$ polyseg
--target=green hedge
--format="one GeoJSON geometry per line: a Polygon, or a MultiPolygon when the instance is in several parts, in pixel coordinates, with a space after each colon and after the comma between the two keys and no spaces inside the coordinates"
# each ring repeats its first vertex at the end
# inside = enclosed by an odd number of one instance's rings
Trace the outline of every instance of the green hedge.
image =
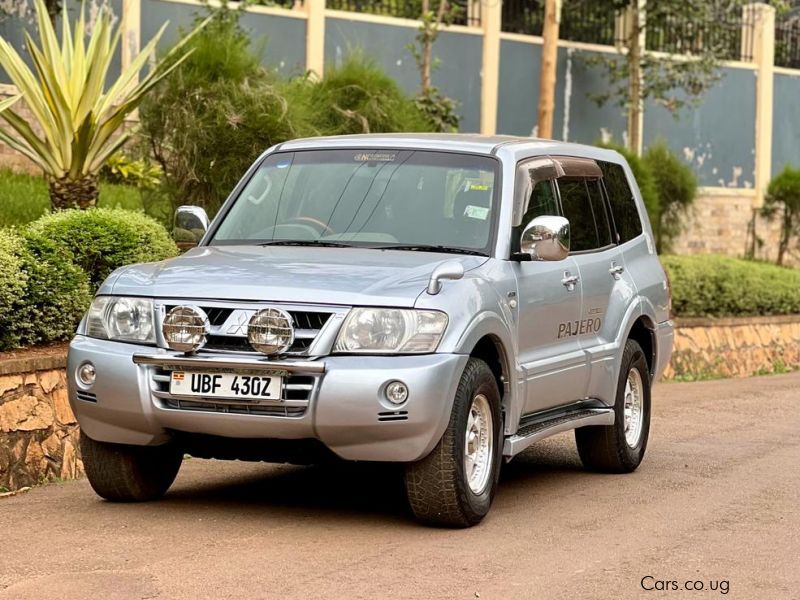
{"type": "Polygon", "coordinates": [[[87,309],[92,298],[88,275],[79,267],[74,264],[72,254],[64,247],[36,232],[26,230],[22,235],[25,242],[21,268],[27,279],[24,300],[18,314],[16,332],[19,345],[25,346],[67,339],[72,336],[78,323],[87,309]]]}
{"type": "Polygon", "coordinates": [[[141,213],[117,209],[93,209],[86,211],[71,210],[46,215],[22,230],[0,229],[0,346],[2,350],[69,339],[89,304],[94,290],[110,272],[120,266],[132,263],[159,260],[177,255],[178,250],[165,229],[157,222],[141,213]]]}
{"type": "Polygon", "coordinates": [[[9,230],[0,229],[0,350],[16,345],[17,339],[14,325],[16,321],[20,300],[24,297],[27,280],[21,269],[22,261],[20,256],[24,249],[24,242],[17,234],[9,230]]]}
{"type": "Polygon", "coordinates": [[[162,225],[141,213],[119,209],[107,209],[99,208],[83,211],[75,209],[46,215],[30,225],[30,231],[40,234],[64,247],[72,254],[75,264],[89,274],[91,285],[96,288],[115,268],[132,263],[156,261],[178,255],[178,248],[162,225]]]}
{"type": "Polygon", "coordinates": [[[780,267],[771,264],[724,257],[703,255],[699,256],[664,256],[661,260],[669,275],[672,288],[674,314],[679,317],[717,317],[800,314],[800,270],[780,267]]]}

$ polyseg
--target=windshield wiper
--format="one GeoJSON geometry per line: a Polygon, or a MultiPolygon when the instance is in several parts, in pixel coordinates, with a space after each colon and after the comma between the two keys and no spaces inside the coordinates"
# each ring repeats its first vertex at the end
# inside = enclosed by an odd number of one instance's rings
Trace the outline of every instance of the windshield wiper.
{"type": "Polygon", "coordinates": [[[256,244],[260,246],[315,246],[326,247],[349,248],[356,247],[349,244],[329,241],[311,240],[272,240],[256,244]]]}
{"type": "Polygon", "coordinates": [[[413,251],[438,252],[460,254],[479,256],[487,256],[485,252],[476,250],[463,248],[440,245],[414,244],[404,245],[400,244],[392,245],[371,246],[369,248],[385,250],[398,250],[413,251]]]}

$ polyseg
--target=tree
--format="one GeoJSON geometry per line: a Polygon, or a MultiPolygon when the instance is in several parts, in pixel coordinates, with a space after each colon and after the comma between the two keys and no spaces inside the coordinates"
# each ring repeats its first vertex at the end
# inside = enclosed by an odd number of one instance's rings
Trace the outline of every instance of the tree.
{"type": "Polygon", "coordinates": [[[107,83],[109,69],[120,39],[121,29],[112,32],[112,16],[109,8],[102,9],[87,40],[87,27],[83,6],[72,30],[65,9],[62,13],[62,31],[60,45],[44,0],[35,0],[39,45],[25,32],[26,44],[35,68],[31,70],[18,53],[5,39],[0,38],[0,64],[20,93],[0,103],[0,115],[10,126],[12,133],[0,130],[0,140],[27,157],[42,169],[48,181],[52,208],[87,207],[95,206],[98,195],[97,176],[106,160],[126,143],[131,133],[122,129],[126,119],[139,105],[147,93],[187,57],[181,48],[186,39],[174,47],[164,60],[156,61],[147,73],[140,76],[142,70],[153,56],[166,24],[120,74],[117,79],[107,83]],[[13,108],[22,98],[32,114],[31,122],[13,108]]]}
{"type": "Polygon", "coordinates": [[[658,198],[658,215],[652,224],[655,231],[656,248],[659,253],[671,251],[672,244],[683,229],[688,211],[695,199],[697,190],[697,180],[692,168],[671,151],[663,140],[659,140],[648,148],[643,157],[643,161],[648,167],[653,177],[658,198]]]}
{"type": "Polygon", "coordinates": [[[448,132],[457,131],[459,126],[460,118],[455,112],[456,104],[454,100],[441,93],[432,83],[432,72],[438,65],[438,60],[434,58],[432,52],[433,46],[439,35],[442,26],[452,24],[459,14],[461,8],[447,0],[439,0],[438,5],[434,11],[431,5],[431,0],[421,0],[420,14],[419,18],[421,22],[416,38],[416,44],[409,44],[408,48],[416,63],[420,73],[420,91],[416,99],[417,106],[428,118],[437,131],[448,132]]]}
{"type": "Polygon", "coordinates": [[[764,205],[761,210],[762,215],[770,221],[780,217],[781,229],[777,261],[777,265],[783,265],[785,257],[794,238],[800,237],[800,169],[796,169],[786,166],[782,172],[771,181],[768,187],[764,205]]]}
{"type": "Polygon", "coordinates": [[[540,93],[538,111],[538,137],[550,139],[552,135],[555,100],[555,91],[557,75],[557,57],[559,32],[560,10],[558,0],[546,0],[545,4],[543,32],[543,42],[540,72],[540,93]]]}
{"type": "MultiPolygon", "coordinates": [[[[625,16],[619,43],[621,57],[610,55],[595,55],[586,59],[586,63],[602,65],[607,72],[608,88],[604,93],[591,96],[600,105],[614,101],[628,111],[628,148],[638,153],[641,146],[641,116],[645,99],[652,99],[675,115],[687,104],[697,102],[704,93],[719,80],[719,61],[723,59],[739,59],[742,26],[739,20],[729,18],[741,11],[744,0],[604,0],[609,10],[625,16]],[[663,53],[674,55],[673,59],[665,57],[663,53]],[[643,46],[643,37],[648,41],[643,46]]],[[[572,0],[590,5],[597,0],[572,0]]]]}

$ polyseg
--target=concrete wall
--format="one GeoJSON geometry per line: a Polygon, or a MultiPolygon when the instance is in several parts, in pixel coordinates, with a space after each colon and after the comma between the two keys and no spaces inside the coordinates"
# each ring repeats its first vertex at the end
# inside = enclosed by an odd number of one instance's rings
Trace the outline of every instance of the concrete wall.
{"type": "Polygon", "coordinates": [[[774,84],[774,99],[772,169],[773,175],[779,173],[787,164],[800,169],[800,72],[795,72],[794,76],[787,73],[776,73],[774,84]]]}
{"type": "MultiPolygon", "coordinates": [[[[400,25],[396,26],[329,16],[326,20],[325,39],[325,59],[328,64],[338,65],[352,52],[361,50],[367,56],[377,61],[400,85],[408,94],[416,94],[420,87],[420,76],[412,56],[407,46],[413,42],[417,32],[416,25],[410,26],[400,25]]],[[[443,32],[434,46],[434,56],[439,62],[439,67],[433,71],[433,82],[443,93],[455,99],[459,104],[457,111],[462,117],[462,131],[475,132],[479,130],[480,114],[482,41],[481,35],[455,32],[443,32]]]]}
{"type": "MultiPolygon", "coordinates": [[[[28,65],[32,67],[32,62],[27,52],[23,50],[25,42],[25,32],[29,33],[39,45],[39,40],[36,31],[34,5],[33,0],[14,0],[15,5],[25,5],[23,17],[16,13],[12,16],[4,16],[0,21],[0,36],[13,46],[17,50],[28,65]]],[[[110,79],[118,77],[121,66],[121,58],[119,50],[113,58],[108,73],[110,79]]],[[[110,7],[116,23],[122,11],[122,0],[103,0],[104,4],[110,7]]],[[[66,4],[70,14],[77,16],[81,4],[80,0],[66,0],[66,4]]],[[[0,68],[0,84],[9,84],[9,79],[4,69],[0,68]]],[[[85,14],[87,19],[91,20],[91,11],[87,8],[85,14]]],[[[57,33],[60,37],[61,25],[59,20],[56,29],[57,33]]]]}
{"type": "Polygon", "coordinates": [[[721,71],[721,79],[704,96],[699,104],[686,106],[676,115],[651,101],[645,105],[644,142],[646,147],[659,137],[665,139],[669,146],[695,169],[700,186],[749,189],[754,187],[756,116],[755,72],[749,68],[724,67],[721,71]]]}
{"type": "MultiPolygon", "coordinates": [[[[251,34],[254,49],[261,50],[264,66],[275,67],[285,74],[299,74],[305,72],[305,31],[306,27],[305,18],[253,11],[245,14],[241,20],[242,26],[251,34]]],[[[165,22],[169,22],[168,28],[164,35],[162,47],[175,41],[181,28],[185,30],[190,28],[196,17],[206,14],[203,7],[196,4],[163,0],[146,0],[142,7],[141,16],[141,39],[143,44],[150,40],[165,22]]]]}

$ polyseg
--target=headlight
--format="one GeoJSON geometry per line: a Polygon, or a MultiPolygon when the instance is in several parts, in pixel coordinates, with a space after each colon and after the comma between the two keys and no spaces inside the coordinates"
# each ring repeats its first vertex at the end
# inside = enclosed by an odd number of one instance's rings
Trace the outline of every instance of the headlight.
{"type": "Polygon", "coordinates": [[[87,315],[86,332],[88,336],[97,338],[146,344],[156,344],[155,336],[153,300],[144,298],[101,296],[94,299],[87,315]]]}
{"type": "Polygon", "coordinates": [[[444,312],[398,309],[354,308],[350,313],[342,327],[334,347],[334,352],[347,353],[427,353],[435,351],[447,325],[448,317],[444,312]]]}

